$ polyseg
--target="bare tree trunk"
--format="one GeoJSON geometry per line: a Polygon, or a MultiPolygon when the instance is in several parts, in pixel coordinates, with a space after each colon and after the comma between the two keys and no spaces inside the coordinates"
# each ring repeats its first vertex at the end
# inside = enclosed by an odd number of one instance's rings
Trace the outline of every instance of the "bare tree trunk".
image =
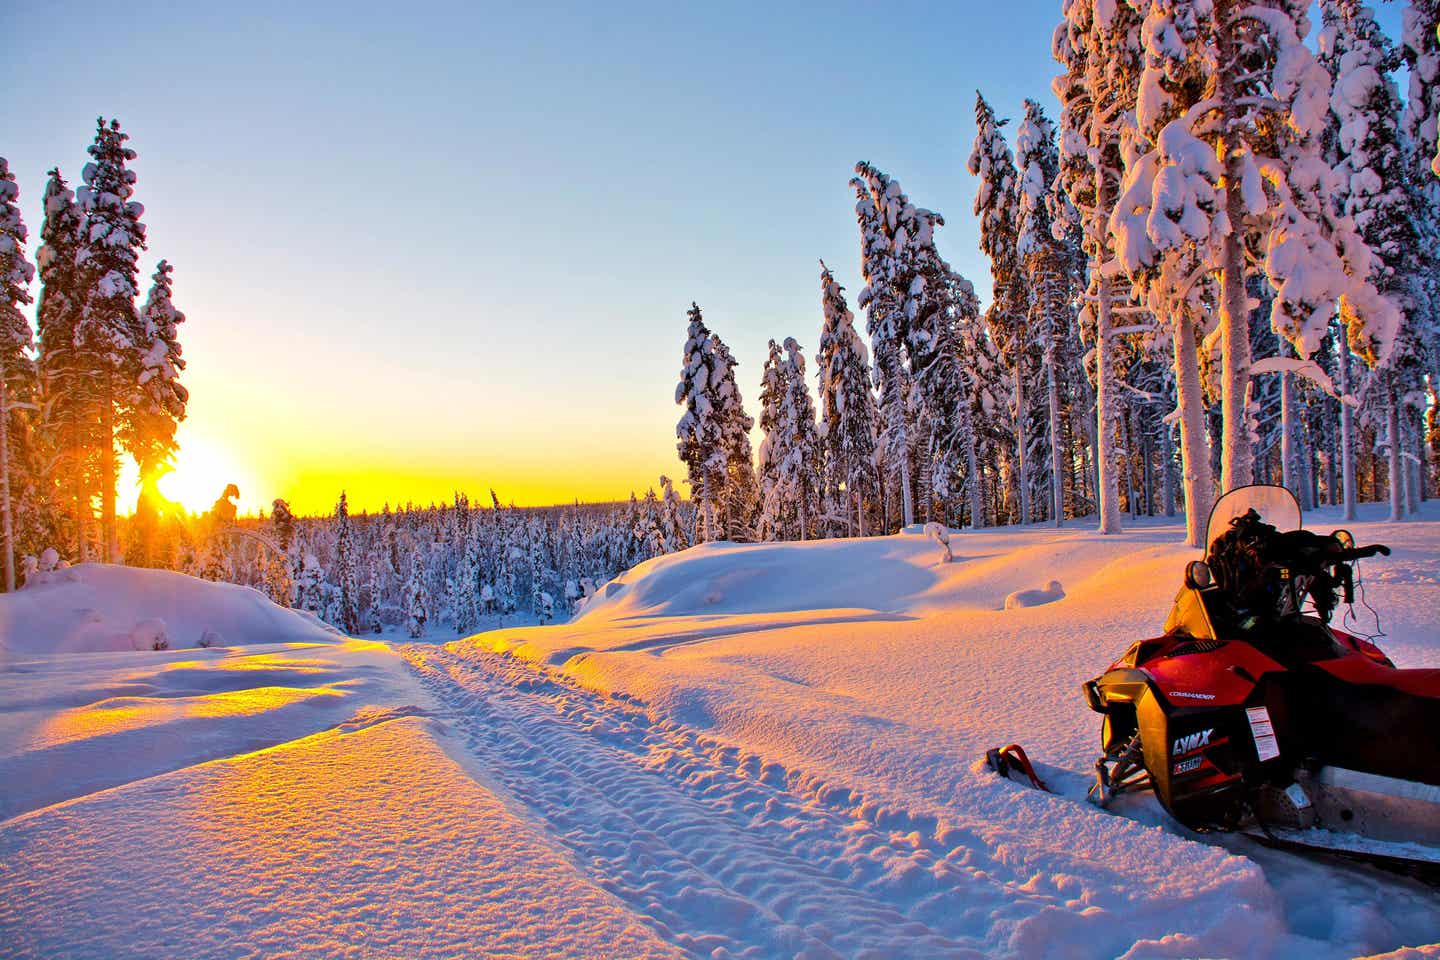
{"type": "Polygon", "coordinates": [[[1017,523],[1024,525],[1030,521],[1030,492],[1028,486],[1028,466],[1026,428],[1028,419],[1025,386],[1025,373],[1022,356],[1017,362],[1015,368],[1015,432],[1017,447],[1017,482],[1019,518],[1017,523]]]}
{"type": "MultiPolygon", "coordinates": [[[[1294,410],[1293,383],[1288,372],[1281,370],[1279,374],[1281,407],[1280,430],[1281,484],[1294,494],[1300,496],[1298,483],[1295,475],[1294,410]]],[[[1288,356],[1285,339],[1279,338],[1280,356],[1288,356]]]]}
{"type": "Polygon", "coordinates": [[[914,523],[914,510],[912,496],[908,438],[905,407],[907,402],[906,391],[902,388],[898,357],[892,357],[890,361],[891,369],[891,382],[896,393],[895,398],[891,405],[891,428],[899,439],[892,443],[892,448],[898,449],[900,454],[899,472],[900,480],[900,499],[902,519],[902,527],[908,527],[914,523]]]}
{"type": "Polygon", "coordinates": [[[0,365],[0,511],[3,515],[3,538],[5,591],[13,593],[15,589],[14,551],[8,434],[9,430],[9,406],[7,372],[0,365]]]}
{"type": "Polygon", "coordinates": [[[116,493],[117,477],[115,449],[114,387],[111,375],[107,373],[103,380],[100,426],[101,487],[102,563],[114,563],[118,561],[118,540],[116,526],[116,493]]]}
{"type": "Polygon", "coordinates": [[[971,514],[971,526],[976,529],[983,528],[988,524],[985,510],[983,474],[978,455],[977,444],[972,425],[968,432],[966,456],[970,479],[969,499],[971,514]]]}
{"type": "MultiPolygon", "coordinates": [[[[1235,76],[1243,67],[1239,60],[1234,29],[1222,29],[1217,32],[1219,63],[1219,84],[1217,95],[1225,113],[1218,155],[1225,167],[1225,207],[1231,230],[1222,244],[1220,318],[1222,356],[1221,383],[1222,440],[1221,483],[1224,492],[1253,482],[1253,452],[1250,439],[1248,402],[1251,360],[1248,299],[1246,289],[1246,258],[1243,242],[1245,211],[1241,188],[1244,171],[1243,151],[1234,124],[1235,76]]],[[[1244,5],[1239,0],[1230,0],[1219,20],[1229,28],[1237,10],[1244,5]]]]}
{"type": "Polygon", "coordinates": [[[1062,526],[1064,517],[1064,480],[1059,390],[1055,367],[1057,362],[1054,336],[1046,336],[1046,364],[1051,464],[1052,524],[1057,527],[1062,526]]]}
{"type": "Polygon", "coordinates": [[[1122,531],[1118,499],[1118,482],[1114,443],[1115,431],[1114,388],[1110,363],[1112,319],[1111,280],[1102,276],[1097,285],[1097,300],[1096,307],[1097,331],[1095,351],[1097,395],[1096,400],[1096,439],[1097,511],[1099,515],[1099,534],[1116,534],[1122,531]]]}
{"type": "Polygon", "coordinates": [[[1182,483],[1186,515],[1186,545],[1205,549],[1204,536],[1213,494],[1210,456],[1205,439],[1205,428],[1202,389],[1199,374],[1195,326],[1186,317],[1178,323],[1174,342],[1177,395],[1180,420],[1182,483]]]}
{"type": "Polygon", "coordinates": [[[1175,513],[1174,502],[1174,480],[1173,476],[1174,444],[1170,425],[1162,420],[1160,433],[1161,443],[1162,471],[1162,484],[1163,512],[1166,517],[1173,517],[1175,513]]]}
{"type": "Polygon", "coordinates": [[[1417,445],[1418,436],[1415,431],[1409,428],[1410,424],[1406,423],[1402,429],[1404,440],[1405,470],[1406,483],[1405,487],[1406,513],[1412,515],[1418,513],[1421,496],[1420,491],[1421,478],[1417,445]]]}
{"type": "Polygon", "coordinates": [[[1226,206],[1233,230],[1223,241],[1220,316],[1222,356],[1222,467],[1221,486],[1225,492],[1253,482],[1253,452],[1249,434],[1248,403],[1251,357],[1249,337],[1249,313],[1245,288],[1245,254],[1240,241],[1239,226],[1243,221],[1244,209],[1238,186],[1242,170],[1237,155],[1232,155],[1227,165],[1226,206]]]}
{"type": "Polygon", "coordinates": [[[1338,359],[1339,389],[1342,399],[1340,406],[1340,431],[1339,440],[1341,468],[1342,499],[1343,503],[1342,520],[1346,522],[1356,521],[1356,467],[1354,457],[1353,426],[1353,410],[1347,399],[1350,395],[1350,352],[1348,346],[1342,339],[1338,346],[1338,359]]]}
{"type": "Polygon", "coordinates": [[[1403,494],[1404,482],[1404,472],[1399,431],[1399,403],[1393,383],[1388,388],[1386,417],[1388,456],[1388,477],[1390,500],[1390,514],[1388,519],[1391,523],[1403,520],[1405,515],[1403,494]]]}

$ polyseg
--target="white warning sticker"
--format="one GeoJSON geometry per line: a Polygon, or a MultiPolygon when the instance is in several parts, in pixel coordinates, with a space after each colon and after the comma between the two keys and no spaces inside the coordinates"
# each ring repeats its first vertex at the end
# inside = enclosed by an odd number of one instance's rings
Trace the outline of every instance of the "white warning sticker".
{"type": "Polygon", "coordinates": [[[1264,705],[1247,709],[1247,714],[1259,760],[1263,762],[1278,757],[1280,753],[1267,708],[1264,705]]]}

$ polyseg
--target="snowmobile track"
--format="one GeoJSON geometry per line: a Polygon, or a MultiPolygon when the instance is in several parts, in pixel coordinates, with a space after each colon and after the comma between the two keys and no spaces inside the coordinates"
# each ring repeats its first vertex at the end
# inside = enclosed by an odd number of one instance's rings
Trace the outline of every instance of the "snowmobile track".
{"type": "MultiPolygon", "coordinates": [[[[409,646],[404,656],[446,710],[442,719],[464,743],[479,770],[530,811],[596,882],[650,921],[662,936],[700,957],[977,957],[987,952],[977,933],[999,933],[984,921],[977,930],[976,904],[957,879],[983,877],[991,863],[951,831],[938,833],[935,819],[860,803],[851,791],[826,787],[665,720],[654,721],[634,702],[600,695],[513,659],[472,646],[455,649],[409,646]],[[826,925],[843,917],[843,931],[826,925]]],[[[1055,902],[1054,892],[1011,890],[1012,900],[1055,902]]]]}

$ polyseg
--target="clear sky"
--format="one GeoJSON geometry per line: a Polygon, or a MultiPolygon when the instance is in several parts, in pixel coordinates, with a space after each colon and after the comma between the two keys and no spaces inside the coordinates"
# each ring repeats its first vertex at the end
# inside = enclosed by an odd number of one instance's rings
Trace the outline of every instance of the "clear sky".
{"type": "MultiPolygon", "coordinates": [[[[854,295],[860,287],[850,170],[866,158],[899,179],[914,201],[946,215],[941,250],[989,298],[988,264],[977,253],[968,158],[977,86],[1004,116],[1019,117],[1025,96],[1040,97],[1052,113],[1050,38],[1060,1],[825,4],[544,4],[424,3],[72,4],[20,0],[0,13],[9,42],[0,73],[8,97],[0,145],[20,183],[23,213],[37,236],[45,171],[56,164],[77,184],[97,115],[116,116],[131,135],[149,239],[144,282],[159,257],[172,261],[192,400],[176,470],[164,489],[194,508],[209,503],[227,481],[240,485],[242,510],[285,496],[299,511],[329,510],[342,486],[360,506],[448,498],[456,488],[526,504],[620,498],[684,471],[674,454],[674,387],[691,299],[735,352],[752,415],[768,338],[796,337],[810,356],[820,324],[817,258],[824,258],[854,295]]],[[[1381,11],[1392,34],[1398,11],[1381,11]]]]}

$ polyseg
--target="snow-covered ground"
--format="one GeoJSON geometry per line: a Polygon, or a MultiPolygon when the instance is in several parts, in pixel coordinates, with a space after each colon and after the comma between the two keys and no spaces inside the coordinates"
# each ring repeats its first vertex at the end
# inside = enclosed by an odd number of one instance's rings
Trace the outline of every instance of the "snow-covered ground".
{"type": "MultiPolygon", "coordinates": [[[[147,617],[180,618],[198,581],[171,582],[174,610],[156,612],[90,578],[142,573],[86,567],[71,593],[0,598],[0,941],[13,956],[384,956],[1015,957],[1354,956],[1440,943],[1440,891],[1367,868],[1319,864],[1248,844],[1184,835],[1149,798],[1133,798],[1108,815],[1083,802],[1099,728],[1077,690],[1137,637],[1157,632],[1190,551],[1178,546],[1179,524],[1155,522],[1106,538],[1085,525],[954,534],[955,563],[920,532],[882,539],[751,546],[711,545],[650,561],[616,580],[568,625],[504,628],[440,646],[276,632],[287,612],[227,613],[225,648],[59,653],[96,645],[74,643],[77,604],[116,638],[147,617]],[[997,779],[976,763],[984,748],[1020,739],[1057,796],[997,779]]],[[[1428,505],[1422,522],[1354,525],[1360,542],[1389,542],[1396,554],[1364,564],[1367,602],[1382,613],[1383,646],[1401,666],[1440,666],[1440,505],[1428,505]]],[[[204,601],[183,634],[207,630],[204,601]]],[[[1334,525],[1323,510],[1307,526],[1334,525]]]]}

